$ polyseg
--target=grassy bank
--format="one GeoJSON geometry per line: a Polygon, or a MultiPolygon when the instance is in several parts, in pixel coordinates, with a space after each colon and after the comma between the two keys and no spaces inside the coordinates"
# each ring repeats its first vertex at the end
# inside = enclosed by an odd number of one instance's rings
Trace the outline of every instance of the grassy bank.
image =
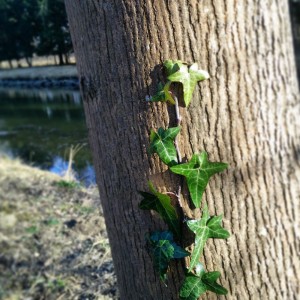
{"type": "Polygon", "coordinates": [[[99,197],[96,188],[84,189],[76,184],[63,181],[56,175],[23,165],[19,162],[0,157],[0,299],[6,300],[29,299],[117,299],[116,283],[104,221],[102,214],[99,197]]]}
{"type": "Polygon", "coordinates": [[[29,68],[7,69],[0,69],[0,80],[8,79],[12,79],[16,80],[21,79],[33,79],[31,80],[38,79],[56,79],[73,77],[77,77],[77,70],[75,65],[69,65],[65,66],[51,66],[35,67],[29,68]]]}

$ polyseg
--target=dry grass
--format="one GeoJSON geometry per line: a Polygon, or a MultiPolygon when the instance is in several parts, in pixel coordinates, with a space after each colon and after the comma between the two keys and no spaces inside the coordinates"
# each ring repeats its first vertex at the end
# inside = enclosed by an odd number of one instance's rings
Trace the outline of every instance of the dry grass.
{"type": "Polygon", "coordinates": [[[13,161],[6,158],[0,158],[0,299],[6,300],[29,299],[100,299],[118,299],[112,261],[98,194],[95,188],[87,190],[80,187],[76,184],[63,181],[56,175],[26,166],[17,161],[13,161]]]}

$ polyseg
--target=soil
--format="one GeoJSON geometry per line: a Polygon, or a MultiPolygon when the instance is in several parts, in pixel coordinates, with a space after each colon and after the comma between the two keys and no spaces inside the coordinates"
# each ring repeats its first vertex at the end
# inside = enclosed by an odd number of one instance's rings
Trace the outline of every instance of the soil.
{"type": "Polygon", "coordinates": [[[77,183],[64,181],[56,175],[27,166],[18,161],[0,157],[0,299],[7,300],[24,299],[28,300],[43,299],[76,299],[80,300],[97,299],[119,299],[112,259],[99,197],[96,187],[84,188],[77,183]]]}

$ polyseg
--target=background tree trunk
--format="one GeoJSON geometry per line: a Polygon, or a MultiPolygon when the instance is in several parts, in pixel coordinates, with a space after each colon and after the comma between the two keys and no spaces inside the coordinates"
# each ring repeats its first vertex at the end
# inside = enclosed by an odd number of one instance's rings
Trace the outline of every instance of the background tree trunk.
{"type": "MultiPolygon", "coordinates": [[[[228,162],[231,168],[222,175],[215,176],[211,181],[202,202],[207,203],[211,213],[224,215],[224,227],[233,234],[226,243],[222,240],[210,241],[205,249],[205,266],[208,271],[221,270],[221,283],[229,289],[228,299],[297,299],[300,271],[298,256],[299,246],[297,237],[299,210],[300,165],[299,122],[299,103],[288,9],[288,1],[270,0],[263,1],[203,0],[175,1],[123,0],[117,1],[105,0],[66,0],[66,4],[75,51],[96,173],[122,299],[177,299],[179,286],[182,280],[182,268],[180,264],[173,266],[168,289],[161,282],[153,270],[152,261],[145,250],[144,233],[162,226],[156,217],[138,209],[140,199],[137,190],[147,190],[147,180],[152,180],[156,186],[165,187],[170,191],[175,191],[178,178],[168,172],[166,167],[155,157],[148,157],[147,152],[150,128],[175,125],[173,108],[165,105],[146,103],[145,96],[154,94],[161,74],[160,64],[166,59],[179,59],[189,62],[198,62],[201,68],[210,72],[211,79],[200,84],[188,109],[182,108],[183,121],[180,143],[182,154],[189,159],[194,152],[207,151],[211,160],[228,162]]],[[[204,299],[216,299],[215,295],[207,294],[204,299]]]]}
{"type": "Polygon", "coordinates": [[[296,59],[296,63],[298,76],[298,80],[300,83],[300,1],[298,0],[289,0],[290,4],[290,8],[293,33],[294,41],[294,46],[296,59]]]}

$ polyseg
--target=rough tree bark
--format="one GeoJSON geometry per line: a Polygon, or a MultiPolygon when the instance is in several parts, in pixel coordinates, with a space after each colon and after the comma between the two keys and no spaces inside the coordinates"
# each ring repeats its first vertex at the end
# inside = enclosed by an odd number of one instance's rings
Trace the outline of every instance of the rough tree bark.
{"type": "MultiPolygon", "coordinates": [[[[228,0],[151,1],[147,0],[65,0],[77,62],[95,168],[122,299],[177,299],[179,286],[182,280],[182,265],[174,265],[168,289],[162,284],[153,270],[151,259],[145,249],[144,233],[162,226],[156,217],[137,209],[141,199],[136,190],[147,190],[147,182],[150,178],[156,186],[175,191],[178,179],[155,157],[148,158],[147,151],[150,129],[174,124],[174,112],[164,104],[150,104],[145,101],[146,95],[154,94],[161,72],[160,65],[166,59],[179,59],[189,62],[198,62],[201,68],[209,72],[212,78],[199,84],[189,109],[180,108],[183,120],[180,144],[182,155],[189,159],[194,152],[206,150],[211,160],[228,162],[231,166],[228,171],[212,179],[202,201],[208,204],[211,213],[224,214],[224,227],[233,234],[227,242],[222,240],[210,241],[205,249],[205,265],[207,270],[221,270],[221,283],[229,289],[228,299],[297,299],[300,270],[298,258],[299,244],[297,238],[299,211],[300,164],[299,103],[287,0],[246,0],[242,1],[228,0]]],[[[204,299],[215,299],[215,295],[207,294],[204,299]]]]}

